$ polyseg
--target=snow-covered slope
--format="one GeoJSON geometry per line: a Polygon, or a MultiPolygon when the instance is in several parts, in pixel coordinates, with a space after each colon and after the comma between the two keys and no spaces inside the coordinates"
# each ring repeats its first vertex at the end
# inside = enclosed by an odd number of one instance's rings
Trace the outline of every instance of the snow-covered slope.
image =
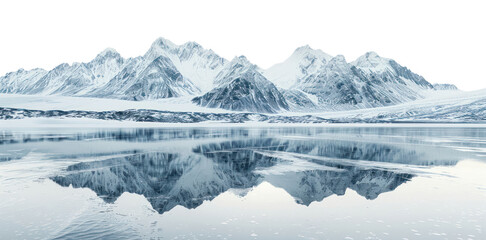
{"type": "Polygon", "coordinates": [[[0,93],[28,93],[33,87],[37,81],[45,75],[47,71],[43,69],[38,68],[28,71],[21,69],[17,70],[19,71],[7,73],[5,76],[0,77],[0,93]]]}
{"type": "Polygon", "coordinates": [[[212,90],[202,96],[194,98],[193,102],[199,105],[214,108],[221,108],[231,110],[257,112],[273,113],[282,110],[288,110],[288,105],[283,95],[278,90],[275,85],[266,79],[259,71],[256,65],[251,64],[245,57],[241,56],[235,58],[216,76],[215,81],[216,87],[212,90]]]}
{"type": "Polygon", "coordinates": [[[367,122],[394,121],[402,121],[419,122],[423,121],[464,122],[484,122],[486,119],[486,89],[471,92],[451,91],[436,91],[426,98],[418,100],[395,105],[370,109],[363,109],[348,111],[344,111],[328,112],[316,114],[321,117],[335,119],[339,119],[343,121],[363,121],[367,122]]]}
{"type": "Polygon", "coordinates": [[[421,76],[413,72],[407,68],[399,64],[395,61],[391,59],[381,57],[374,52],[368,52],[350,64],[355,66],[364,72],[366,77],[371,80],[377,81],[388,84],[387,87],[390,87],[390,84],[401,85],[408,87],[412,90],[419,91],[423,89],[431,89],[434,87],[421,76]]]}
{"type": "Polygon", "coordinates": [[[307,45],[297,48],[294,52],[288,59],[281,63],[275,65],[264,71],[263,73],[265,77],[281,88],[287,89],[291,88],[303,78],[307,76],[315,73],[333,57],[319,50],[312,49],[310,46],[307,45]]]}
{"type": "Polygon", "coordinates": [[[211,50],[207,50],[195,42],[189,42],[179,46],[163,38],[158,38],[152,45],[144,56],[144,58],[150,61],[160,56],[164,56],[170,59],[179,72],[186,78],[190,80],[197,87],[204,93],[212,89],[213,85],[213,81],[216,76],[222,69],[227,62],[227,60],[217,55],[211,50]]]}

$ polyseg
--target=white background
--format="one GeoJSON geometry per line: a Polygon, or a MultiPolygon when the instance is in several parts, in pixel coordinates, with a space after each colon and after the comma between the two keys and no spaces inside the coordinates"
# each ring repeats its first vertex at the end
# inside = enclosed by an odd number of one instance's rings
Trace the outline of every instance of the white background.
{"type": "Polygon", "coordinates": [[[228,59],[244,54],[249,60],[263,68],[267,68],[286,59],[297,47],[308,44],[332,55],[343,54],[349,62],[368,51],[376,51],[380,56],[392,58],[434,83],[453,83],[463,90],[486,88],[485,70],[486,60],[486,1],[409,1],[353,1],[349,0],[333,1],[227,1],[150,1],[146,0],[128,1],[27,0],[0,1],[0,75],[22,68],[29,69],[40,67],[49,70],[61,63],[86,62],[92,59],[101,51],[108,47],[115,48],[124,57],[133,57],[143,55],[157,37],[164,37],[178,44],[194,41],[228,59]]]}

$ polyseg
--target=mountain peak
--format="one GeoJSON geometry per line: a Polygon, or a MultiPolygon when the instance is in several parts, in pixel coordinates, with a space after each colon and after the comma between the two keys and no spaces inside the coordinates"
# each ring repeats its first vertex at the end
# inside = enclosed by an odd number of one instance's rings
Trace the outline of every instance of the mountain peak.
{"type": "Polygon", "coordinates": [[[156,47],[155,46],[165,49],[170,48],[177,48],[178,46],[169,40],[162,37],[159,37],[152,43],[152,47],[156,47]]]}
{"type": "Polygon", "coordinates": [[[331,63],[346,63],[346,60],[344,56],[342,55],[337,55],[331,59],[330,62],[331,63]]]}
{"type": "Polygon", "coordinates": [[[257,68],[257,66],[248,61],[248,59],[244,56],[237,56],[232,59],[230,63],[225,66],[218,74],[215,78],[213,82],[217,85],[230,82],[227,80],[232,80],[244,74],[253,74],[259,71],[255,71],[257,68]]]}
{"type": "Polygon", "coordinates": [[[106,49],[99,53],[96,58],[116,58],[121,57],[120,55],[115,49],[111,48],[106,48],[106,49]]]}
{"type": "Polygon", "coordinates": [[[191,42],[187,42],[183,44],[184,49],[185,48],[192,49],[202,49],[202,46],[199,44],[193,41],[189,41],[191,42]]]}
{"type": "Polygon", "coordinates": [[[299,47],[294,51],[306,51],[315,50],[313,49],[312,49],[307,43],[306,45],[299,47]]]}
{"type": "Polygon", "coordinates": [[[308,57],[309,55],[322,59],[326,59],[324,60],[328,61],[333,57],[319,49],[314,49],[312,48],[308,45],[303,45],[305,46],[298,47],[294,52],[291,57],[300,57],[298,58],[308,57]]]}
{"type": "Polygon", "coordinates": [[[296,49],[288,59],[271,67],[264,72],[265,77],[281,88],[288,89],[292,87],[303,78],[316,72],[322,67],[326,65],[332,58],[332,56],[318,49],[313,49],[307,44],[296,49]]]}
{"type": "Polygon", "coordinates": [[[170,41],[164,38],[160,37],[159,36],[152,44],[150,48],[146,53],[144,56],[145,58],[153,60],[159,56],[164,55],[168,52],[177,51],[178,47],[179,46],[170,41]]]}
{"type": "Polygon", "coordinates": [[[234,57],[231,61],[231,65],[238,64],[240,64],[244,66],[249,66],[253,65],[245,56],[241,55],[241,56],[234,57]]]}
{"type": "Polygon", "coordinates": [[[362,68],[376,68],[380,66],[382,68],[385,66],[389,65],[389,59],[385,58],[379,56],[376,52],[370,51],[359,57],[354,61],[351,64],[357,67],[362,68]]]}
{"type": "Polygon", "coordinates": [[[100,53],[101,55],[112,54],[118,54],[118,52],[113,48],[107,48],[100,53]]]}
{"type": "Polygon", "coordinates": [[[377,53],[373,51],[368,51],[370,52],[366,52],[364,55],[364,57],[368,59],[373,58],[381,58],[377,53]]]}

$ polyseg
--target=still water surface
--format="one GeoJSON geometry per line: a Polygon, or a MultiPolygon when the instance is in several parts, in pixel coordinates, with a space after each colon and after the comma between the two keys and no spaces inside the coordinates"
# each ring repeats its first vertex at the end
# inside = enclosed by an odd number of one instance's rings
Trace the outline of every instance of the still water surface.
{"type": "Polygon", "coordinates": [[[330,127],[247,128],[243,127],[209,128],[75,129],[60,128],[0,130],[0,239],[6,239],[476,239],[486,239],[486,128],[461,126],[408,126],[356,127],[343,125],[330,127]]]}

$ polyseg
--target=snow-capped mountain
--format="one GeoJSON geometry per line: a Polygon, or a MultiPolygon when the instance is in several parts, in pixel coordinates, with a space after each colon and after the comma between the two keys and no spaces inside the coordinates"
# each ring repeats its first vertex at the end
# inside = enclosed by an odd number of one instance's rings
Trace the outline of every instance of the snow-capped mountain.
{"type": "MultiPolygon", "coordinates": [[[[353,62],[349,63],[340,55],[333,57],[319,50],[315,50],[307,46],[299,48],[285,61],[272,67],[263,73],[268,79],[284,89],[296,89],[307,93],[307,98],[310,96],[318,99],[317,109],[336,110],[352,108],[365,108],[391,105],[406,102],[425,97],[427,91],[434,87],[422,77],[414,73],[390,59],[380,57],[375,52],[368,52],[353,62]]],[[[296,96],[290,96],[293,102],[308,102],[308,99],[296,100],[296,96]]]]}
{"type": "Polygon", "coordinates": [[[402,66],[395,61],[391,59],[381,57],[374,52],[368,52],[353,62],[351,64],[364,72],[367,78],[373,81],[378,81],[375,83],[385,83],[386,87],[390,88],[391,87],[396,86],[396,90],[404,89],[408,89],[412,92],[418,92],[425,89],[427,90],[433,88],[433,86],[421,76],[414,73],[406,67],[402,66]]]}
{"type": "Polygon", "coordinates": [[[216,77],[214,81],[215,88],[202,96],[194,98],[193,102],[202,106],[214,108],[221,108],[230,110],[272,113],[289,109],[288,105],[283,95],[278,90],[275,85],[266,79],[260,72],[257,66],[250,63],[245,57],[241,56],[233,59],[216,77]]]}
{"type": "Polygon", "coordinates": [[[217,55],[211,50],[206,50],[194,42],[190,42],[179,46],[163,38],[158,38],[144,56],[127,59],[122,58],[114,49],[107,49],[97,55],[95,59],[87,63],[75,63],[71,65],[64,63],[49,71],[35,69],[30,71],[20,70],[6,75],[0,79],[0,92],[9,93],[76,96],[83,96],[137,100],[173,97],[199,94],[210,90],[213,85],[213,79],[220,71],[227,61],[217,55]]]}
{"type": "Polygon", "coordinates": [[[196,43],[190,42],[179,46],[163,38],[158,38],[151,46],[144,56],[139,57],[127,60],[125,67],[114,76],[107,84],[96,90],[88,93],[87,96],[100,97],[108,97],[131,100],[139,100],[177,97],[200,94],[202,92],[208,91],[212,86],[215,75],[219,72],[226,62],[226,60],[218,56],[211,50],[206,50],[196,43]]]}
{"type": "Polygon", "coordinates": [[[367,53],[351,63],[347,63],[344,57],[339,55],[333,58],[315,74],[310,75],[302,80],[296,87],[306,92],[318,96],[320,107],[329,108],[347,108],[351,107],[360,108],[365,108],[391,105],[423,98],[425,90],[432,89],[432,85],[420,76],[403,67],[392,60],[380,57],[374,53],[367,53]]]}
{"type": "Polygon", "coordinates": [[[10,73],[0,79],[0,91],[7,93],[34,94],[50,95],[54,94],[61,95],[81,95],[90,90],[99,88],[108,82],[120,69],[123,65],[125,60],[113,49],[107,49],[96,56],[96,58],[87,63],[75,63],[71,65],[65,63],[59,65],[50,71],[46,71],[41,69],[36,69],[29,71],[21,71],[16,73],[10,73]],[[14,80],[8,78],[13,75],[17,76],[14,80]]]}
{"type": "Polygon", "coordinates": [[[71,66],[65,65],[58,69],[59,75],[55,74],[51,75],[48,73],[47,75],[52,77],[45,77],[38,82],[40,87],[37,91],[41,91],[45,94],[76,95],[82,95],[87,92],[97,89],[103,86],[121,69],[125,62],[125,60],[113,49],[107,49],[96,56],[96,58],[87,63],[76,63],[71,66]]]}

